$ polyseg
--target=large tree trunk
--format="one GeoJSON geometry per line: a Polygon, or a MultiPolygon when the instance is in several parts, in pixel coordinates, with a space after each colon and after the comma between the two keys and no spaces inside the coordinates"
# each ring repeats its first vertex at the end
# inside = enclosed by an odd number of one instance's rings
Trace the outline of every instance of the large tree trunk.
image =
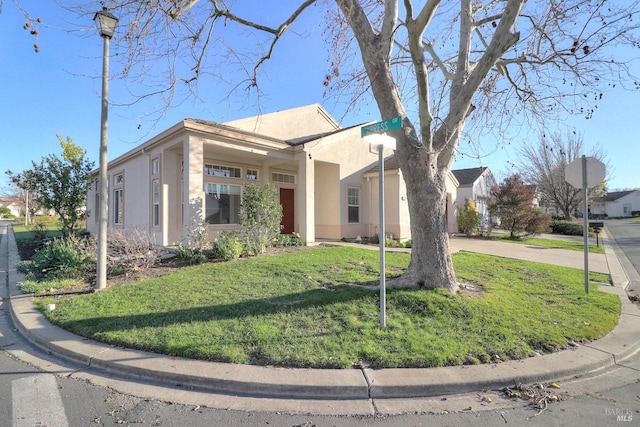
{"type": "Polygon", "coordinates": [[[416,286],[430,289],[443,288],[456,293],[458,286],[454,272],[449,246],[448,228],[446,214],[446,177],[449,170],[436,167],[437,162],[434,156],[422,155],[415,153],[407,159],[403,173],[407,189],[407,197],[411,219],[412,248],[410,265],[406,272],[400,277],[389,281],[389,287],[409,287],[416,286]],[[427,169],[431,172],[426,174],[424,166],[420,168],[420,163],[426,161],[433,166],[427,169]]]}

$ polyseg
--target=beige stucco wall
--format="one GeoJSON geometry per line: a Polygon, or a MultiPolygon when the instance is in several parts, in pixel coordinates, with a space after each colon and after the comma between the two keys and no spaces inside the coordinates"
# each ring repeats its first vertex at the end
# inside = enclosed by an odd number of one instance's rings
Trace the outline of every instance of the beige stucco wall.
{"type": "MultiPolygon", "coordinates": [[[[406,185],[400,170],[387,170],[385,174],[385,231],[387,235],[392,234],[396,240],[403,241],[411,239],[410,218],[407,197],[406,185]]],[[[378,234],[379,224],[379,183],[377,173],[368,173],[367,190],[370,194],[370,218],[367,227],[366,237],[378,234]]],[[[455,200],[457,193],[457,183],[452,174],[448,174],[446,179],[448,214],[447,221],[449,233],[454,233],[457,229],[455,200]]]]}
{"type": "Polygon", "coordinates": [[[318,104],[314,104],[295,108],[281,112],[270,113],[242,119],[226,122],[223,124],[259,134],[265,135],[284,140],[288,140],[302,136],[319,134],[336,130],[340,128],[339,124],[318,104]]]}
{"type": "MultiPolygon", "coordinates": [[[[316,210],[316,232],[318,238],[335,239],[346,237],[367,236],[369,214],[368,210],[370,203],[366,180],[362,177],[378,159],[378,152],[360,138],[360,128],[356,127],[318,140],[308,144],[305,148],[306,153],[316,162],[315,187],[316,210]],[[348,224],[348,217],[347,190],[350,187],[360,188],[360,223],[348,224]]],[[[391,154],[390,150],[387,155],[391,154]]]]}

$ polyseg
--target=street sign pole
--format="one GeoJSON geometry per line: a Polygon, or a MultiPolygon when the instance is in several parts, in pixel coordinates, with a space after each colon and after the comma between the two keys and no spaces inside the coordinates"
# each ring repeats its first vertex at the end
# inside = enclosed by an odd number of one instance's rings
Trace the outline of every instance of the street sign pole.
{"type": "Polygon", "coordinates": [[[587,159],[585,155],[582,155],[582,185],[583,207],[583,225],[584,247],[584,279],[585,293],[589,294],[589,275],[588,258],[589,248],[588,244],[589,240],[588,234],[588,205],[587,190],[588,186],[587,179],[587,159]]]}
{"type": "Polygon", "coordinates": [[[361,137],[366,141],[377,146],[379,157],[379,234],[380,282],[380,327],[386,328],[386,285],[385,246],[386,240],[385,219],[384,196],[384,147],[395,149],[395,139],[391,137],[386,136],[386,132],[401,129],[402,127],[402,117],[399,116],[365,126],[361,127],[361,137]]]}
{"type": "Polygon", "coordinates": [[[380,285],[380,326],[385,329],[386,326],[386,280],[385,251],[386,237],[384,203],[384,155],[383,157],[384,145],[378,145],[379,161],[379,220],[380,224],[379,229],[379,239],[380,285]]]}
{"type": "Polygon", "coordinates": [[[584,258],[585,294],[589,293],[588,249],[588,195],[587,190],[600,184],[605,178],[605,165],[601,161],[594,157],[589,157],[583,156],[575,159],[566,166],[565,171],[565,180],[574,187],[582,189],[583,205],[583,220],[584,258]]]}

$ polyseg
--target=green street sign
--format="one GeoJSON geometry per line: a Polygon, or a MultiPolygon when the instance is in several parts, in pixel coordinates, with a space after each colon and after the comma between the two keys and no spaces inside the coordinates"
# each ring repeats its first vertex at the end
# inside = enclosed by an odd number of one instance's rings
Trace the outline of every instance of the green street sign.
{"type": "Polygon", "coordinates": [[[365,138],[364,137],[368,135],[375,134],[384,133],[390,131],[397,130],[402,128],[402,116],[398,116],[392,118],[365,126],[361,127],[361,137],[365,138]]]}

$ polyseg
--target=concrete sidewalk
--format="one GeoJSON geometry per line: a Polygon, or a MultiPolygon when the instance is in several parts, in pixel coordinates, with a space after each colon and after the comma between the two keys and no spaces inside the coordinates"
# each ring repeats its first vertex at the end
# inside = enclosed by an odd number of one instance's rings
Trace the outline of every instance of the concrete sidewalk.
{"type": "MultiPolygon", "coordinates": [[[[635,354],[640,348],[640,310],[628,300],[625,290],[628,280],[612,248],[615,242],[606,240],[606,255],[590,255],[590,270],[612,274],[613,286],[602,286],[601,290],[619,295],[622,307],[619,323],[613,331],[601,339],[574,349],[523,360],[484,365],[448,367],[427,369],[361,369],[339,370],[294,369],[226,364],[183,359],[111,346],[82,338],[52,325],[35,309],[32,295],[21,295],[16,285],[23,278],[15,270],[15,264],[19,261],[13,233],[7,236],[8,244],[0,244],[0,256],[8,256],[10,261],[8,282],[11,312],[15,326],[23,336],[42,349],[82,365],[86,369],[95,368],[130,378],[133,383],[140,384],[140,380],[172,386],[179,384],[181,389],[193,389],[218,395],[249,397],[249,402],[256,402],[263,398],[295,401],[299,410],[304,401],[336,402],[344,407],[343,413],[361,413],[348,406],[348,402],[365,402],[378,399],[377,407],[381,407],[398,399],[446,395],[495,389],[518,382],[529,383],[556,381],[589,373],[609,367],[635,354]]],[[[581,252],[538,248],[525,245],[460,238],[451,238],[451,251],[464,250],[532,261],[582,268],[583,256],[581,252]]],[[[271,406],[272,410],[286,410],[281,407],[271,406]]]]}

